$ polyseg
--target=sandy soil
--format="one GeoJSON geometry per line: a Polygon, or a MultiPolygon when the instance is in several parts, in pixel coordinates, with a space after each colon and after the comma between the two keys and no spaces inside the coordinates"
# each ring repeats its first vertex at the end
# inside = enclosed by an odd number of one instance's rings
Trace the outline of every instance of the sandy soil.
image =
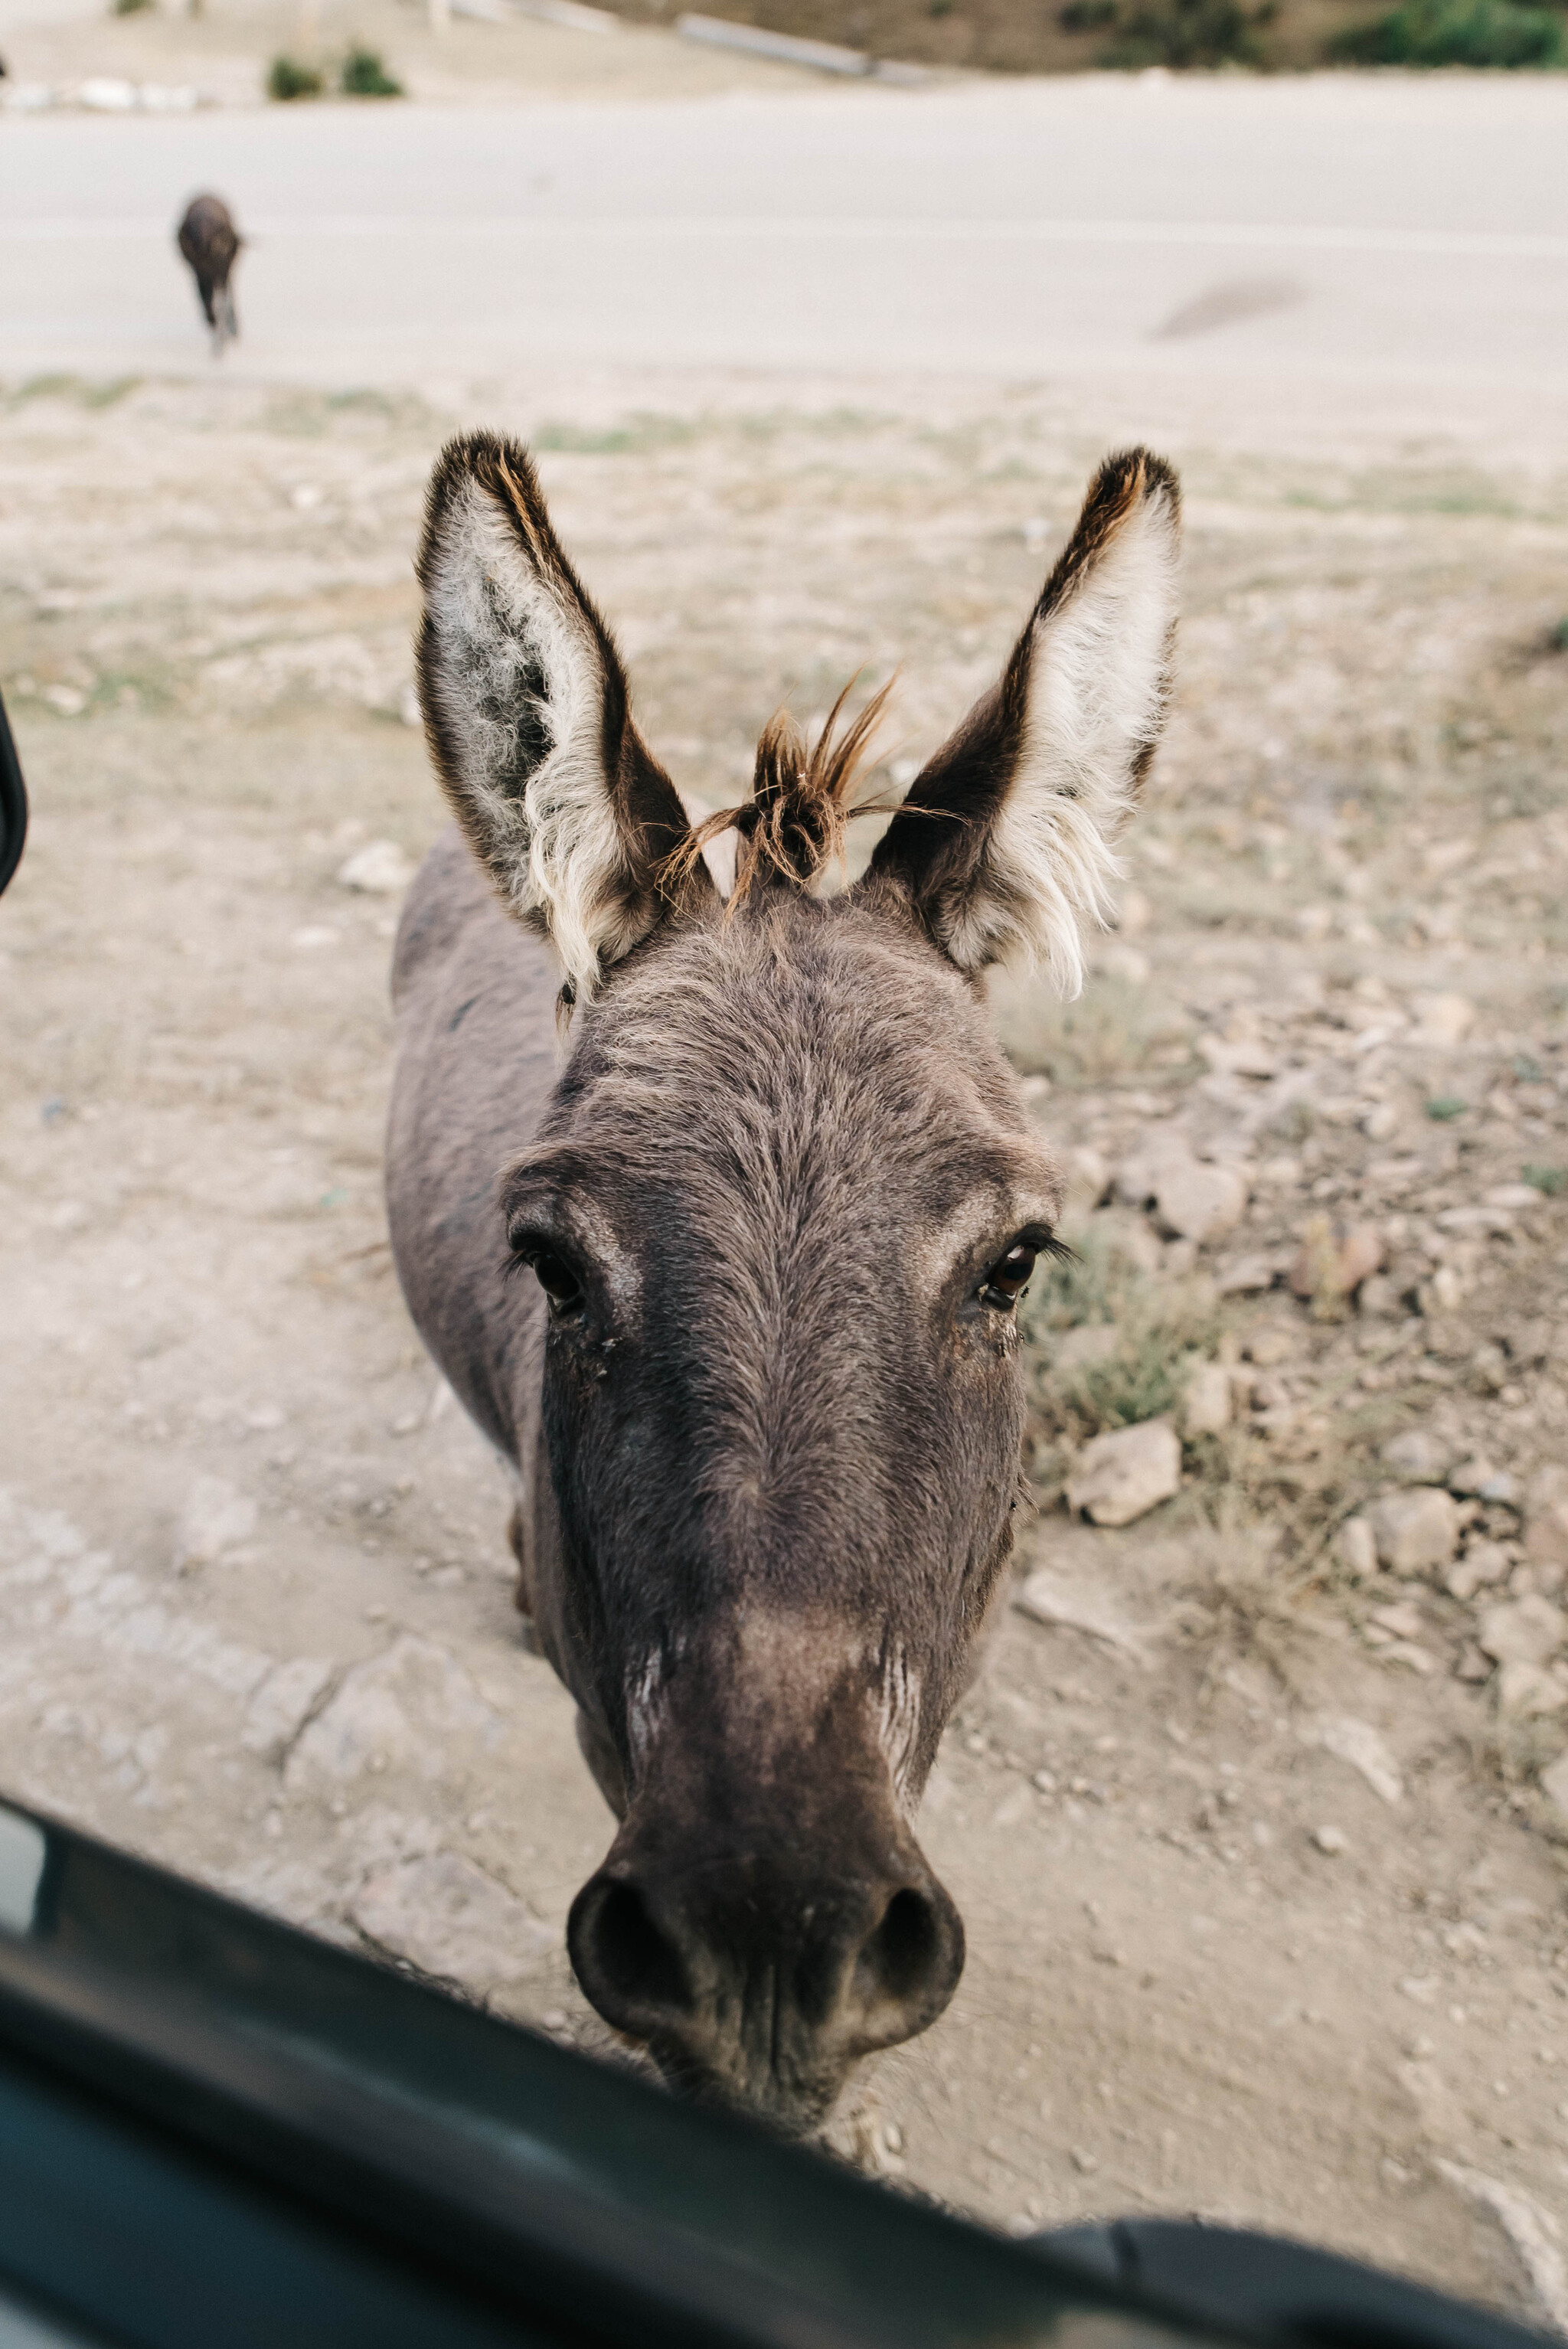
{"type": "MultiPolygon", "coordinates": [[[[855,2158],[1005,2225],[1189,2209],[1303,2232],[1562,2325],[1568,2129],[1566,1817],[1539,1783],[1567,1741],[1549,1480],[1568,1429],[1568,1199],[1550,1187],[1568,1159],[1568,655],[1561,647],[1568,492],[1549,418],[1362,403],[1354,419],[1242,391],[1170,411],[1191,516],[1181,699],[1131,866],[1125,925],[1071,1014],[1013,989],[998,1009],[1050,1133],[1077,1152],[1085,1260],[1123,1266],[1108,1296],[1156,1384],[1217,1362],[1233,1415],[1187,1445],[1182,1491],[1121,1532],[1070,1522],[1056,1495],[1108,1400],[1064,1377],[1059,1330],[1039,1324],[1038,1516],[1019,1564],[1054,1575],[1055,1623],[1007,1610],[990,1672],[946,1741],[922,1831],[969,1922],[970,1967],[948,2018],[866,2077],[836,2131],[855,2158]],[[1480,1453],[1494,1478],[1445,1521],[1494,1579],[1466,1596],[1449,1556],[1396,1576],[1340,1530],[1381,1495],[1480,1453]],[[1242,1219],[1199,1244],[1140,1204],[1136,1152],[1171,1133],[1240,1185],[1242,1219]],[[1315,1307],[1283,1284],[1314,1217],[1374,1230],[1387,1263],[1353,1310],[1320,1281],[1315,1307]],[[1537,1661],[1503,1703],[1493,1654],[1524,1638],[1537,1661]],[[1433,1457],[1380,1451],[1416,1428],[1433,1457]]],[[[0,1779],[14,1792],[326,1932],[369,1943],[589,2046],[603,2044],[559,1947],[566,1904],[610,1837],[552,1675],[516,1643],[500,1475],[420,1355],[389,1271],[378,1164],[390,1044],[384,981],[397,896],[345,886],[345,862],[377,840],[416,859],[439,820],[407,703],[417,502],[442,435],[477,415],[533,433],[561,529],[633,657],[645,723],[685,786],[731,795],[779,692],[813,714],[851,668],[905,667],[887,760],[896,779],[992,673],[1128,398],[1046,388],[598,378],[420,398],[211,384],[13,387],[0,450],[0,667],[37,807],[27,862],[0,912],[0,1779]]]]}

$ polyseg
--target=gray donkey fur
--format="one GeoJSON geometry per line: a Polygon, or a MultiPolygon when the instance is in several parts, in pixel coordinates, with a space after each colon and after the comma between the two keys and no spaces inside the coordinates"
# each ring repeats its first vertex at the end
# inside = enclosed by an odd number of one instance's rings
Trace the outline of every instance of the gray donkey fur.
{"type": "Polygon", "coordinates": [[[418,570],[427,602],[418,659],[428,738],[459,826],[437,843],[412,890],[396,951],[398,1055],[387,1164],[398,1273],[421,1335],[476,1423],[518,1474],[519,1602],[578,1707],[583,1748],[620,1824],[609,1854],[573,1905],[568,1946],[586,1995],[677,2084],[802,2131],[820,2122],[857,2059],[926,2028],[950,1999],[964,1961],[961,1920],[915,1843],[911,1819],[1010,1554],[1024,1406],[1015,1304],[1058,1215],[1062,1184],[989,1030],[982,973],[993,960],[1030,960],[1077,984],[1079,922],[1103,914],[1115,841],[1147,767],[1165,709],[1180,524],[1174,477],[1143,450],[1109,461],[999,682],[926,765],[854,888],[823,895],[824,868],[841,838],[863,729],[809,750],[785,721],[764,735],[752,801],[726,815],[740,836],[737,887],[722,903],[673,785],[637,734],[614,645],[557,544],[525,452],[482,435],[449,447],[434,476],[418,570]]]}

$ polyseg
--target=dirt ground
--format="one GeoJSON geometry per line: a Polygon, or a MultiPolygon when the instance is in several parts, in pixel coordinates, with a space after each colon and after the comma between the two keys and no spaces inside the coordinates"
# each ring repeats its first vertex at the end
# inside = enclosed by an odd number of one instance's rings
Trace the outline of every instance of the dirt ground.
{"type": "MultiPolygon", "coordinates": [[[[1006,1609],[990,1670],[945,1742],[921,1833],[968,1921],[969,1969],[944,2021],[868,2073],[834,2130],[853,2158],[1015,2228],[1099,2212],[1191,2209],[1310,2236],[1566,2327],[1568,1816],[1540,1782],[1567,1744],[1556,1465],[1568,1447],[1567,481],[1553,416],[1358,397],[1356,412],[1244,389],[1161,393],[1191,517],[1179,703],[1130,863],[1123,922],[1078,1007],[1011,988],[997,1009],[1049,1133],[1075,1154],[1081,1278],[1037,1300],[1036,1615],[1006,1609]],[[1093,1433],[1154,1407],[1186,1429],[1182,1490],[1121,1531],[1069,1519],[1059,1496],[1093,1433]],[[1172,1155],[1229,1204],[1195,1236],[1167,1177],[1172,1155]],[[1413,1566],[1384,1501],[1406,1490],[1434,1537],[1413,1566]],[[1354,1234],[1383,1264],[1346,1297],[1342,1247],[1354,1234]]],[[[531,433],[563,536],[623,634],[648,733],[694,794],[733,796],[779,695],[810,717],[861,663],[867,686],[903,665],[882,781],[897,781],[994,672],[1099,452],[1134,420],[1126,388],[593,378],[416,396],[208,382],[10,386],[0,442],[0,669],[36,804],[28,857],[0,913],[0,1782],[10,1791],[323,1931],[386,1951],[591,2048],[604,2036],[568,1978],[560,1928],[612,1826],[575,1752],[568,1701],[515,1636],[500,1473],[421,1356],[391,1276],[379,1184],[397,885],[439,823],[409,704],[412,548],[423,477],[447,430],[479,419],[531,433]],[[340,876],[374,843],[383,881],[378,893],[340,876]]]]}

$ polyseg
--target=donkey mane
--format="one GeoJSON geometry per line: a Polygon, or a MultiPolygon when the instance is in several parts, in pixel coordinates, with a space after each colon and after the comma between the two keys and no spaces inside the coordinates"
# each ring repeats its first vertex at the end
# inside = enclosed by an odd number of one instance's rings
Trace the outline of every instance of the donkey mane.
{"type": "Polygon", "coordinates": [[[726,918],[743,905],[754,885],[779,882],[806,891],[845,851],[850,823],[862,815],[892,813],[898,802],[857,798],[855,793],[896,678],[889,678],[854,719],[841,725],[845,703],[858,679],[844,686],[812,744],[789,709],[781,706],[768,721],[758,741],[750,800],[735,807],[717,811],[704,819],[667,861],[663,872],[673,881],[688,874],[708,843],[731,828],[739,835],[740,847],[726,918]]]}

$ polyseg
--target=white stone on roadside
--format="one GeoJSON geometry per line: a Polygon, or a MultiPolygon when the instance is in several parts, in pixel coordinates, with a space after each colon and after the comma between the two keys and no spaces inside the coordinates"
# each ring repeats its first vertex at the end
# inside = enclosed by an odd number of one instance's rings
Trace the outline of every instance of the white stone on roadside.
{"type": "Polygon", "coordinates": [[[1447,1491],[1433,1485],[1420,1485],[1382,1496],[1371,1503],[1365,1513],[1373,1531],[1379,1561],[1393,1573],[1413,1576],[1448,1566],[1457,1550],[1460,1528],[1457,1505],[1447,1491]]]}
{"type": "Polygon", "coordinates": [[[1526,1557],[1533,1564],[1568,1568],[1568,1465],[1553,1462],[1537,1470],[1528,1480],[1524,1495],[1524,1536],[1526,1557]]]}
{"type": "Polygon", "coordinates": [[[499,1743],[503,1724],[453,1656],[435,1642],[403,1633],[385,1652],[350,1670],[330,1701],[300,1734],[285,1767],[285,1783],[293,1789],[338,1787],[368,1771],[402,1766],[431,1780],[499,1743]]]}
{"type": "Polygon", "coordinates": [[[1134,1521],[1181,1489],[1181,1444],[1170,1419],[1159,1418],[1100,1435],[1090,1442],[1080,1454],[1067,1488],[1068,1507],[1075,1515],[1086,1515],[1097,1525],[1118,1527],[1134,1521]]]}
{"type": "Polygon", "coordinates": [[[1427,1428],[1411,1428],[1389,1438],[1379,1448],[1379,1457],[1387,1467],[1411,1484],[1442,1484],[1452,1461],[1452,1447],[1427,1428]]]}
{"type": "Polygon", "coordinates": [[[1232,1416],[1232,1384],[1230,1370],[1222,1363],[1201,1361],[1194,1364],[1186,1380],[1181,1400],[1181,1413],[1184,1429],[1188,1434],[1219,1434],[1230,1424],[1232,1416]]]}
{"type": "Polygon", "coordinates": [[[1408,999],[1417,1024],[1407,1040],[1413,1044],[1451,1046],[1460,1043],[1470,1032],[1475,1021],[1475,1007],[1467,999],[1453,993],[1415,993],[1408,999]]]}
{"type": "Polygon", "coordinates": [[[1404,1790],[1401,1773],[1386,1742],[1373,1725],[1356,1717],[1319,1715],[1304,1723],[1299,1733],[1304,1743],[1318,1747],[1356,1769],[1381,1799],[1393,1806],[1401,1801],[1404,1790]]]}
{"type": "Polygon", "coordinates": [[[255,1531],[258,1519],[257,1503],[223,1480],[205,1474],[195,1478],[181,1515],[176,1535],[175,1565],[180,1572],[215,1562],[228,1551],[247,1540],[255,1531]]]}
{"type": "Polygon", "coordinates": [[[556,1946],[557,1934],[532,1915],[525,1904],[464,1855],[441,1851],[401,1861],[366,1878],[348,1907],[352,1922],[377,1946],[411,1963],[427,1975],[480,1991],[519,1982],[536,1971],[556,1946]]]}
{"type": "Polygon", "coordinates": [[[1561,1647],[1568,1621],[1562,1610],[1540,1594],[1531,1593],[1522,1598],[1500,1602],[1482,1610],[1477,1637],[1482,1651],[1500,1663],[1522,1662],[1539,1666],[1547,1663],[1561,1647]]]}
{"type": "Polygon", "coordinates": [[[334,1667],[324,1659],[302,1655],[276,1665],[256,1689],[249,1702],[240,1733],[242,1747],[276,1761],[291,1744],[330,1682],[334,1667]]]}
{"type": "Polygon", "coordinates": [[[1335,1538],[1336,1553],[1342,1567],[1357,1578],[1369,1578],[1377,1571],[1377,1554],[1376,1538],[1372,1526],[1366,1516],[1357,1515],[1342,1521],[1335,1538]]]}
{"type": "Polygon", "coordinates": [[[1333,1857],[1342,1855],[1348,1848],[1348,1838],[1343,1829],[1332,1825],[1323,1825],[1314,1830],[1312,1839],[1318,1850],[1327,1856],[1333,1857]]]}
{"type": "Polygon", "coordinates": [[[356,892],[374,895],[397,895],[407,888],[415,869],[397,843],[383,839],[372,841],[352,854],[339,869],[336,876],[339,885],[356,892]]]}

